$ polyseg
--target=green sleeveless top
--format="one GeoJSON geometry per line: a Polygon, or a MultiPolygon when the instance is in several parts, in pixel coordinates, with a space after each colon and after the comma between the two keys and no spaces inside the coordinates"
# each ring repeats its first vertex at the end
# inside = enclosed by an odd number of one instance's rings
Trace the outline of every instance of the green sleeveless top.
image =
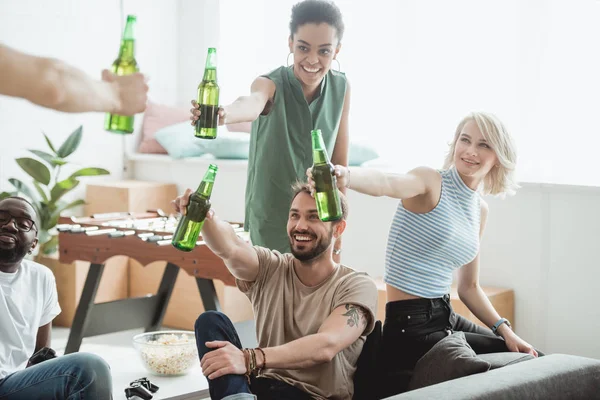
{"type": "Polygon", "coordinates": [[[346,79],[343,73],[330,70],[321,83],[320,93],[309,105],[305,99],[300,82],[293,73],[293,67],[282,66],[264,76],[272,80],[276,87],[272,108],[268,114],[259,116],[252,124],[250,143],[245,203],[245,229],[249,231],[252,244],[279,251],[283,253],[290,252],[289,240],[287,234],[287,222],[292,196],[291,186],[298,180],[306,182],[306,170],[313,165],[312,154],[311,129],[321,129],[326,148],[330,157],[333,153],[342,112],[346,90],[346,79]]]}

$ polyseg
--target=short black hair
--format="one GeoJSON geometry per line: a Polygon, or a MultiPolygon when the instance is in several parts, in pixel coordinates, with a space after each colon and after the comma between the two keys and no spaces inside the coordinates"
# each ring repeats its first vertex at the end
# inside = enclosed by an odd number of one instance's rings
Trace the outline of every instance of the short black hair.
{"type": "Polygon", "coordinates": [[[33,204],[32,202],[27,199],[23,197],[12,195],[14,196],[10,196],[3,198],[0,202],[0,203],[6,200],[10,199],[14,199],[22,201],[30,205],[34,212],[33,215],[33,220],[35,223],[38,232],[41,227],[41,223],[40,218],[38,214],[37,209],[33,204]]]}
{"type": "Polygon", "coordinates": [[[326,23],[336,29],[338,40],[341,42],[344,32],[344,25],[341,11],[332,1],[324,0],[304,0],[292,6],[292,12],[290,24],[290,33],[292,37],[297,31],[299,26],[309,23],[316,23],[314,24],[326,23]]]}

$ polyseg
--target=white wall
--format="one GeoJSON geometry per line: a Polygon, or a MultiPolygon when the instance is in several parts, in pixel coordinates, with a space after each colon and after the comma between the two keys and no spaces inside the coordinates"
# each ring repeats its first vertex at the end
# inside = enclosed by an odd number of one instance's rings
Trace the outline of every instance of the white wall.
{"type": "Polygon", "coordinates": [[[208,47],[217,47],[217,62],[219,62],[220,55],[218,38],[219,26],[219,0],[179,0],[179,17],[177,26],[178,32],[178,44],[175,48],[177,52],[179,85],[176,104],[191,108],[191,100],[197,98],[197,88],[203,77],[207,51],[208,47]]]}
{"type": "MultiPolygon", "coordinates": [[[[57,0],[50,2],[31,0],[5,0],[0,3],[0,38],[4,44],[32,54],[59,58],[93,76],[99,78],[102,69],[110,66],[118,53],[122,28],[121,2],[117,0],[57,0]]],[[[43,130],[58,147],[78,125],[83,125],[83,138],[80,148],[72,156],[71,160],[84,166],[96,166],[108,169],[113,180],[122,176],[124,140],[122,136],[105,132],[103,128],[105,114],[95,113],[73,114],[60,113],[39,107],[23,100],[0,96],[0,132],[2,136],[2,145],[0,149],[0,189],[12,190],[7,178],[18,177],[30,181],[15,162],[15,158],[28,155],[27,149],[47,150],[42,134],[43,130]]],[[[177,96],[177,47],[172,44],[177,42],[177,3],[167,0],[124,0],[123,5],[124,14],[132,13],[138,16],[136,57],[142,69],[151,79],[149,97],[174,104],[177,96]]],[[[82,184],[75,194],[82,195],[84,189],[82,184]]],[[[136,116],[136,124],[141,123],[141,116],[136,116]]]]}
{"type": "MultiPolygon", "coordinates": [[[[594,188],[528,184],[514,197],[503,200],[489,198],[490,216],[482,247],[481,282],[486,285],[512,287],[516,294],[516,324],[518,333],[545,352],[563,352],[600,358],[600,346],[595,339],[600,333],[600,313],[594,303],[600,277],[598,254],[600,216],[596,208],[600,201],[600,189],[594,188]]],[[[219,45],[219,0],[125,0],[124,11],[138,14],[138,60],[143,71],[150,75],[150,98],[165,104],[188,106],[203,73],[206,47],[219,45]]],[[[100,70],[110,64],[116,55],[120,34],[120,4],[118,0],[57,0],[50,3],[31,0],[0,1],[0,37],[4,43],[32,53],[62,58],[92,75],[99,76],[100,70]]],[[[3,140],[0,149],[0,189],[7,190],[6,179],[21,173],[13,160],[27,148],[44,148],[42,129],[58,143],[80,124],[84,124],[84,138],[80,151],[74,155],[74,161],[106,168],[118,179],[122,170],[122,138],[102,131],[103,116],[95,114],[66,115],[45,110],[23,101],[0,97],[0,128],[3,140]],[[10,144],[5,138],[19,138],[10,144]]],[[[372,199],[349,192],[350,214],[348,229],[344,236],[344,263],[381,277],[388,227],[397,202],[389,199],[372,199]]],[[[180,190],[197,185],[198,172],[206,169],[206,163],[200,160],[186,160],[174,164],[162,162],[151,156],[135,161],[132,176],[142,180],[176,182],[180,190]]],[[[243,220],[245,169],[242,162],[220,163],[220,185],[216,185],[213,200],[215,207],[225,219],[243,220]]]]}

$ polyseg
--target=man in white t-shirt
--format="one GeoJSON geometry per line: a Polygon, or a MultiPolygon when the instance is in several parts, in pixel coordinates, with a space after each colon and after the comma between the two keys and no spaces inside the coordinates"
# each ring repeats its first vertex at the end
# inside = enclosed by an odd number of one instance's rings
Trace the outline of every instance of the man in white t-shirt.
{"type": "Polygon", "coordinates": [[[51,271],[43,265],[24,259],[27,253],[31,253],[37,244],[37,235],[40,225],[35,209],[27,200],[19,197],[10,197],[0,201],[0,399],[5,400],[27,399],[32,400],[41,399],[111,399],[112,383],[109,367],[103,359],[93,354],[77,353],[57,357],[29,366],[29,359],[39,350],[45,347],[51,348],[51,322],[61,311],[58,301],[55,279],[51,271]]]}

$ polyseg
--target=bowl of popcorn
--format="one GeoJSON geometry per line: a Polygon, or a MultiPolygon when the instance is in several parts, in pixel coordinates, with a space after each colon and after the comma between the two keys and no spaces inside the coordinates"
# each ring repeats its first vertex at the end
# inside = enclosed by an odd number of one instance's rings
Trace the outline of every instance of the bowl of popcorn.
{"type": "Polygon", "coordinates": [[[194,332],[190,331],[156,331],[136,335],[133,339],[133,343],[146,369],[151,373],[156,375],[171,376],[184,375],[188,373],[191,367],[199,364],[199,361],[194,332]]]}

